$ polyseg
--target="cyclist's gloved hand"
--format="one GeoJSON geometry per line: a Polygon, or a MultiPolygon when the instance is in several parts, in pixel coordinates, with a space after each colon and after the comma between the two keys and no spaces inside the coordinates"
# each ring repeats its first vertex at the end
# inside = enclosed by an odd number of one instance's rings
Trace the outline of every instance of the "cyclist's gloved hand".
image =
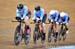
{"type": "Polygon", "coordinates": [[[56,22],[56,24],[59,24],[59,22],[56,22]]]}
{"type": "Polygon", "coordinates": [[[68,23],[65,24],[68,25],[68,23]]]}
{"type": "Polygon", "coordinates": [[[21,20],[24,20],[23,16],[22,18],[21,16],[21,20]]]}
{"type": "Polygon", "coordinates": [[[51,22],[53,22],[53,19],[51,19],[51,22]]]}
{"type": "Polygon", "coordinates": [[[35,19],[33,16],[32,20],[34,21],[35,19]]]}
{"type": "Polygon", "coordinates": [[[64,23],[59,23],[62,24],[64,23]]]}
{"type": "Polygon", "coordinates": [[[34,21],[35,24],[36,22],[36,20],[33,16],[32,21],[34,21]]]}
{"type": "Polygon", "coordinates": [[[21,18],[19,17],[15,17],[16,20],[21,20],[21,18]]]}
{"type": "Polygon", "coordinates": [[[65,25],[67,23],[63,22],[61,23],[59,23],[65,25]]]}
{"type": "Polygon", "coordinates": [[[66,24],[64,21],[63,24],[66,24]]]}
{"type": "Polygon", "coordinates": [[[42,19],[38,18],[35,20],[39,23],[42,21],[40,20],[42,19]]]}

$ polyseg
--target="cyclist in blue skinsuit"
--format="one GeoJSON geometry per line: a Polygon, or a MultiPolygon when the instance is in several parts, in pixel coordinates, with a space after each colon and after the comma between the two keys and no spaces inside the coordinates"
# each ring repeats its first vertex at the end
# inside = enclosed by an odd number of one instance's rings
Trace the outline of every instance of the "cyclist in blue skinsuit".
{"type": "Polygon", "coordinates": [[[61,26],[62,23],[66,25],[66,33],[68,33],[68,26],[67,28],[69,21],[69,15],[67,13],[63,12],[60,13],[60,17],[59,22],[61,26]]]}
{"type": "MultiPolygon", "coordinates": [[[[44,10],[45,9],[41,8],[38,4],[37,6],[35,6],[34,14],[33,21],[36,22],[38,17],[41,21],[43,26],[43,29],[45,29],[45,24],[47,16],[47,15],[44,10]]],[[[45,32],[45,31],[44,30],[44,32],[45,32]]]]}
{"type": "Polygon", "coordinates": [[[34,12],[34,16],[33,19],[35,23],[36,21],[37,20],[35,19],[40,18],[41,21],[43,21],[41,22],[45,24],[47,15],[44,10],[45,9],[41,8],[38,4],[35,8],[34,12]]]}
{"type": "Polygon", "coordinates": [[[30,29],[28,22],[29,19],[31,15],[31,13],[28,8],[29,7],[22,5],[24,4],[18,4],[17,6],[16,15],[16,19],[19,20],[20,20],[20,19],[25,21],[25,27],[29,29],[30,31],[29,27],[30,29]]]}
{"type": "MultiPolygon", "coordinates": [[[[56,10],[52,10],[49,12],[48,19],[51,24],[52,24],[53,21],[55,23],[54,28],[54,36],[57,38],[59,28],[58,30],[59,22],[58,23],[59,18],[59,12],[56,10]]],[[[50,26],[51,26],[51,25],[50,24],[50,26]]]]}

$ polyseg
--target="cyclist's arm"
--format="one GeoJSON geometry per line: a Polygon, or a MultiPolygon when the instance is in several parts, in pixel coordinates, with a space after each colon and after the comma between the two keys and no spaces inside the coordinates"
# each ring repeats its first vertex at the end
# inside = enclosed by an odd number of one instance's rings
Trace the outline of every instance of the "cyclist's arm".
{"type": "Polygon", "coordinates": [[[21,15],[19,11],[17,9],[16,12],[16,17],[22,17],[19,15],[21,15]]]}
{"type": "Polygon", "coordinates": [[[62,21],[61,17],[60,17],[58,22],[61,23],[62,23],[62,21]]]}
{"type": "Polygon", "coordinates": [[[48,19],[49,21],[53,18],[52,17],[49,13],[48,15],[48,19]]]}
{"type": "Polygon", "coordinates": [[[28,13],[28,8],[26,6],[23,10],[23,18],[25,18],[27,13],[28,13]]]}
{"type": "Polygon", "coordinates": [[[42,20],[44,16],[44,10],[42,8],[40,19],[42,20]]]}
{"type": "Polygon", "coordinates": [[[35,9],[33,15],[33,20],[37,19],[36,18],[36,14],[35,9]]]}
{"type": "Polygon", "coordinates": [[[65,22],[64,22],[67,26],[68,24],[68,16],[65,17],[65,22]]]}
{"type": "Polygon", "coordinates": [[[56,13],[55,23],[56,21],[57,23],[58,17],[58,13],[56,13]]]}

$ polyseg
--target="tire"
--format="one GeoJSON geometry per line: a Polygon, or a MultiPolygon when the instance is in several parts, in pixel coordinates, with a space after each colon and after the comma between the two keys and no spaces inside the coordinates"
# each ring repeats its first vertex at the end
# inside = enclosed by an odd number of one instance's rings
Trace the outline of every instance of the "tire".
{"type": "Polygon", "coordinates": [[[66,33],[66,29],[62,30],[64,31],[63,34],[63,41],[65,41],[67,34],[66,33]]]}
{"type": "Polygon", "coordinates": [[[33,40],[34,44],[37,44],[37,40],[38,40],[40,36],[39,35],[39,24],[35,24],[35,28],[33,34],[33,40]]]}
{"type": "Polygon", "coordinates": [[[59,42],[62,38],[63,28],[61,27],[59,31],[58,38],[59,42]]]}
{"type": "Polygon", "coordinates": [[[20,26],[17,26],[15,31],[14,38],[14,42],[16,46],[19,45],[19,44],[22,39],[22,35],[23,31],[21,30],[22,33],[19,32],[20,28],[20,26]]]}
{"type": "Polygon", "coordinates": [[[38,36],[38,32],[36,31],[34,31],[33,36],[33,40],[34,44],[37,44],[38,36]]]}
{"type": "Polygon", "coordinates": [[[57,42],[57,39],[54,39],[54,42],[57,42]]]}
{"type": "Polygon", "coordinates": [[[42,45],[45,41],[46,36],[44,32],[42,32],[41,37],[41,39],[42,45]]]}
{"type": "MultiPolygon", "coordinates": [[[[31,27],[30,29],[29,27],[30,31],[27,35],[27,28],[25,28],[24,33],[24,41],[25,45],[28,45],[30,40],[30,36],[31,34],[30,35],[31,30],[31,27]]],[[[25,27],[26,27],[26,26],[25,25],[25,27]]]]}
{"type": "Polygon", "coordinates": [[[66,39],[66,29],[63,29],[63,27],[61,27],[59,36],[59,40],[61,40],[63,36],[63,41],[66,39]]]}
{"type": "Polygon", "coordinates": [[[25,35],[24,41],[25,45],[28,45],[30,40],[30,35],[25,35]]]}
{"type": "Polygon", "coordinates": [[[62,37],[62,36],[59,32],[57,39],[58,37],[58,41],[60,41],[62,37]]]}
{"type": "Polygon", "coordinates": [[[48,42],[51,42],[51,28],[48,33],[48,42]]]}
{"type": "Polygon", "coordinates": [[[48,33],[48,42],[51,42],[53,36],[51,35],[55,32],[54,31],[52,27],[50,27],[48,33]]]}

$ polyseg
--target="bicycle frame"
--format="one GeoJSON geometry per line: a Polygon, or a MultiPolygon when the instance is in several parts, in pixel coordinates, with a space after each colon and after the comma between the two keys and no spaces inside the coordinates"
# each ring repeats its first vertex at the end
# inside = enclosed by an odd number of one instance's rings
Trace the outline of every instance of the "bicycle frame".
{"type": "Polygon", "coordinates": [[[65,24],[61,24],[60,30],[59,33],[59,39],[60,41],[63,36],[64,38],[63,39],[64,41],[66,37],[65,34],[66,36],[66,25],[65,24]],[[64,37],[64,36],[65,36],[65,37],[64,37]]]}
{"type": "Polygon", "coordinates": [[[39,26],[41,22],[40,23],[36,22],[35,25],[35,27],[33,35],[34,43],[36,43],[39,38],[42,37],[42,33],[40,31],[40,27],[39,26]]]}
{"type": "Polygon", "coordinates": [[[51,21],[51,27],[50,25],[51,33],[54,29],[55,24],[56,25],[54,21],[54,19],[52,23],[51,21]]]}
{"type": "Polygon", "coordinates": [[[18,24],[15,31],[14,39],[15,45],[18,45],[22,39],[23,30],[22,29],[22,21],[13,21],[15,22],[19,22],[19,26],[18,24]]]}
{"type": "Polygon", "coordinates": [[[61,30],[64,30],[66,28],[65,24],[61,24],[61,30]]]}
{"type": "Polygon", "coordinates": [[[55,21],[51,22],[51,26],[49,27],[48,38],[48,42],[51,42],[52,38],[53,36],[54,38],[54,28],[55,22],[53,22],[55,21]]]}
{"type": "Polygon", "coordinates": [[[21,20],[19,24],[20,28],[20,32],[21,34],[22,24],[23,24],[21,20]]]}

